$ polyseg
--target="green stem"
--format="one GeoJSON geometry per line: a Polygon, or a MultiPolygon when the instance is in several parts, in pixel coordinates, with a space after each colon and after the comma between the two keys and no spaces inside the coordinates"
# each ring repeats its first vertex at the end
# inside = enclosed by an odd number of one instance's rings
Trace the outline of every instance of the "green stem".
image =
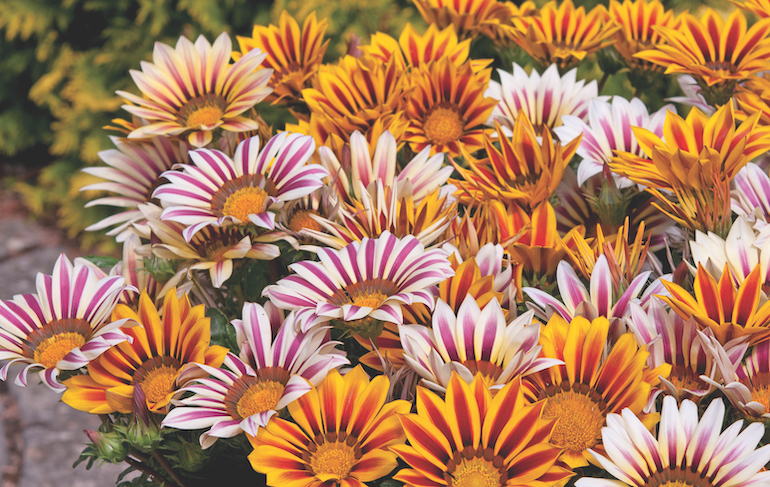
{"type": "Polygon", "coordinates": [[[605,72],[599,82],[598,87],[598,93],[601,94],[609,76],[609,74],[605,72]]]}
{"type": "Polygon", "coordinates": [[[165,485],[167,482],[162,476],[143,463],[137,460],[130,457],[126,457],[124,461],[132,467],[148,476],[152,481],[159,485],[165,485]]]}
{"type": "Polygon", "coordinates": [[[163,468],[179,487],[186,487],[182,481],[176,473],[162,454],[161,455],[156,449],[153,453],[153,456],[163,468]]]}

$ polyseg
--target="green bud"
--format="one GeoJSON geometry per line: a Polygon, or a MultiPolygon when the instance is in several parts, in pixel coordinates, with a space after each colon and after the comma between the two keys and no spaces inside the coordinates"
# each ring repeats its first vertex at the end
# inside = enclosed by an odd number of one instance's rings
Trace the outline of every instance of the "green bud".
{"type": "Polygon", "coordinates": [[[98,458],[111,463],[121,463],[126,457],[128,453],[128,449],[121,435],[116,432],[111,432],[103,433],[91,430],[84,430],[84,432],[91,442],[93,447],[97,454],[98,458]]]}

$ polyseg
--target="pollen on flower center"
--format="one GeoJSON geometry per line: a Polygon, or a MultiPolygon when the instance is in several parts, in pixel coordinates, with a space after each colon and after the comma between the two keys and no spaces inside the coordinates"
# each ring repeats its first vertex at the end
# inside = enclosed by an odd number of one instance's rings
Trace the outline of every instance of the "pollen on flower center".
{"type": "Polygon", "coordinates": [[[194,110],[187,116],[186,125],[189,128],[197,128],[202,125],[207,126],[213,125],[222,119],[223,113],[222,109],[217,106],[211,105],[205,105],[194,110]]]}
{"type": "Polygon", "coordinates": [[[275,409],[283,394],[284,390],[284,385],[276,381],[268,380],[250,384],[236,404],[236,409],[241,418],[247,418],[256,414],[275,409]]]}
{"type": "Polygon", "coordinates": [[[501,485],[500,478],[500,471],[489,462],[483,458],[476,458],[469,460],[463,460],[452,474],[452,480],[450,485],[453,487],[496,487],[501,485]]]}
{"type": "Polygon", "coordinates": [[[559,393],[554,396],[548,398],[543,413],[543,417],[548,419],[559,418],[551,436],[551,443],[574,452],[581,452],[594,446],[601,437],[601,430],[605,421],[605,417],[599,405],[583,394],[568,391],[559,393]]]}
{"type": "Polygon", "coordinates": [[[770,411],[770,385],[765,385],[763,386],[750,388],[752,400],[758,402],[764,406],[765,411],[770,411]]]}
{"type": "Polygon", "coordinates": [[[310,459],[310,463],[313,473],[324,480],[335,479],[339,480],[347,478],[356,461],[355,451],[345,443],[325,443],[319,446],[310,459]]]}
{"type": "Polygon", "coordinates": [[[438,107],[428,114],[424,124],[424,129],[426,137],[431,143],[444,144],[458,140],[463,132],[463,122],[458,112],[452,108],[438,107]]]}
{"type": "Polygon", "coordinates": [[[311,215],[316,214],[311,210],[299,210],[291,218],[287,227],[293,232],[298,233],[304,229],[322,231],[323,229],[321,225],[317,221],[313,219],[311,215]]]}
{"type": "Polygon", "coordinates": [[[385,300],[389,297],[384,294],[377,291],[370,291],[353,297],[353,305],[361,307],[369,307],[375,309],[379,308],[385,300]]]}
{"type": "Polygon", "coordinates": [[[265,203],[268,196],[267,192],[257,187],[250,186],[239,189],[228,196],[221,210],[224,215],[228,215],[236,218],[240,221],[245,223],[249,222],[249,215],[262,213],[265,209],[265,203]]]}
{"type": "Polygon", "coordinates": [[[73,332],[64,332],[52,336],[46,339],[35,348],[34,355],[35,362],[41,364],[46,368],[52,368],[71,351],[76,348],[83,346],[86,342],[85,337],[79,333],[73,332]]]}
{"type": "Polygon", "coordinates": [[[158,403],[165,400],[168,395],[174,391],[174,386],[176,378],[178,374],[178,368],[170,365],[162,365],[159,367],[148,371],[143,377],[140,383],[142,390],[145,394],[148,403],[158,403]]]}

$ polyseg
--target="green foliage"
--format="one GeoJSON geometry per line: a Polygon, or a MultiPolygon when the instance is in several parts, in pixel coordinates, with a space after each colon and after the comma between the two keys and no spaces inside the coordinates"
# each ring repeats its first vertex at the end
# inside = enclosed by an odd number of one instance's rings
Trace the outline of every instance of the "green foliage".
{"type": "MultiPolygon", "coordinates": [[[[0,158],[29,170],[36,178],[16,182],[15,187],[22,195],[34,216],[52,219],[73,237],[79,235],[85,227],[107,215],[106,209],[82,207],[93,195],[86,198],[79,194],[79,187],[95,181],[79,171],[83,166],[99,164],[98,151],[111,148],[107,133],[102,127],[115,117],[128,117],[120,108],[122,101],[113,92],[120,89],[138,93],[128,73],[130,69],[138,69],[142,60],[151,61],[153,42],[158,41],[174,45],[181,34],[194,40],[200,33],[212,40],[223,31],[235,34],[249,35],[254,21],[270,21],[270,3],[234,0],[4,0],[0,13],[0,158]]],[[[105,237],[90,234],[83,240],[84,246],[93,246],[105,237]]]]}

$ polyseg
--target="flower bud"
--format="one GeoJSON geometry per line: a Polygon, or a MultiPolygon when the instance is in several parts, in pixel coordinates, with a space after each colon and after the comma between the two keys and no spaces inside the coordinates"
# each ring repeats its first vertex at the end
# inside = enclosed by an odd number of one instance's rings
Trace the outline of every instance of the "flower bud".
{"type": "Polygon", "coordinates": [[[118,433],[114,432],[103,433],[91,430],[84,430],[84,432],[91,442],[94,449],[100,459],[113,463],[121,463],[126,457],[128,453],[128,449],[125,444],[123,438],[118,433]]]}

